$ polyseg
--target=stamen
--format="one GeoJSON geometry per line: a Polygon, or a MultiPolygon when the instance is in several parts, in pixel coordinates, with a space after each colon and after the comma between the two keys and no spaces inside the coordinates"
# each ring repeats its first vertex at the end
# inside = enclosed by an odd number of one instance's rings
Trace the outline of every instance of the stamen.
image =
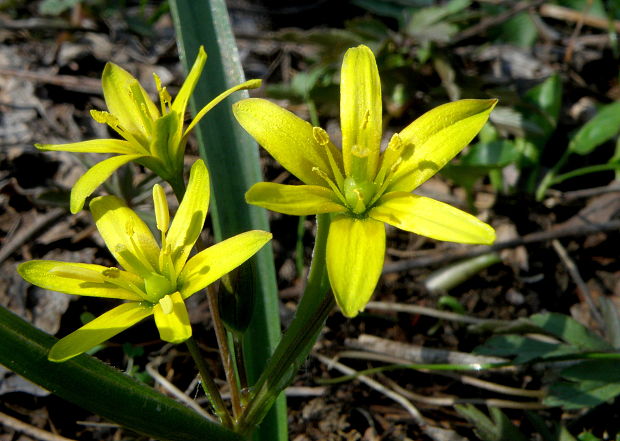
{"type": "Polygon", "coordinates": [[[354,213],[359,214],[363,213],[366,209],[366,205],[364,203],[364,196],[362,192],[358,189],[354,189],[353,192],[355,194],[356,198],[353,208],[352,208],[354,213]]]}
{"type": "Polygon", "coordinates": [[[161,111],[162,115],[169,113],[172,101],[172,98],[165,87],[162,87],[162,83],[160,77],[154,72],[153,75],[156,85],[160,102],[161,111]]]}
{"type": "Polygon", "coordinates": [[[338,186],[330,179],[328,175],[317,167],[312,167],[312,171],[320,176],[329,186],[344,205],[346,206],[347,204],[346,200],[342,192],[338,186]]]}
{"type": "Polygon", "coordinates": [[[105,282],[103,275],[98,271],[87,268],[68,266],[62,266],[50,269],[49,273],[57,276],[62,277],[79,280],[84,282],[101,283],[105,282]]]}
{"type": "Polygon", "coordinates": [[[162,234],[162,248],[165,247],[165,234],[169,227],[170,218],[169,209],[165,192],[163,188],[160,184],[155,184],[153,188],[153,196],[156,221],[157,228],[162,234]]]}
{"type": "Polygon", "coordinates": [[[381,197],[391,183],[394,175],[397,170],[402,162],[402,158],[398,157],[394,164],[390,168],[390,169],[378,190],[376,192],[369,204],[369,206],[374,205],[377,200],[381,197]]]}
{"type": "Polygon", "coordinates": [[[130,142],[133,147],[137,149],[140,153],[145,154],[149,154],[149,151],[143,146],[142,142],[132,134],[121,127],[118,118],[108,112],[104,111],[94,110],[94,109],[90,111],[91,117],[98,123],[106,124],[115,131],[123,138],[130,142]]]}
{"type": "MultiPolygon", "coordinates": [[[[132,267],[144,278],[146,274],[153,272],[154,270],[149,261],[145,259],[144,260],[143,256],[136,256],[130,252],[128,248],[123,244],[117,244],[115,248],[115,252],[121,257],[132,267]]],[[[133,244],[135,250],[139,252],[135,244],[133,244]]]]}
{"type": "Polygon", "coordinates": [[[319,127],[313,127],[313,135],[315,139],[320,145],[324,147],[326,152],[331,169],[339,189],[342,188],[344,179],[344,177],[341,171],[340,167],[333,156],[331,148],[332,144],[328,133],[323,129],[319,127]]]}
{"type": "Polygon", "coordinates": [[[374,180],[375,184],[382,185],[393,165],[400,160],[403,149],[403,144],[399,134],[394,134],[390,140],[386,149],[382,155],[382,160],[380,168],[374,180]]]}
{"type": "Polygon", "coordinates": [[[168,279],[172,281],[176,281],[178,274],[174,266],[172,258],[172,249],[171,245],[167,244],[164,248],[163,246],[159,256],[159,266],[163,274],[165,274],[168,279]]]}
{"type": "Polygon", "coordinates": [[[164,314],[170,314],[173,310],[173,302],[170,295],[165,296],[159,300],[159,303],[161,307],[164,314]]]}
{"type": "Polygon", "coordinates": [[[148,297],[144,290],[141,289],[132,282],[120,277],[120,270],[114,266],[109,268],[105,269],[102,273],[105,278],[105,282],[126,290],[130,291],[136,294],[143,299],[148,300],[148,297]]]}

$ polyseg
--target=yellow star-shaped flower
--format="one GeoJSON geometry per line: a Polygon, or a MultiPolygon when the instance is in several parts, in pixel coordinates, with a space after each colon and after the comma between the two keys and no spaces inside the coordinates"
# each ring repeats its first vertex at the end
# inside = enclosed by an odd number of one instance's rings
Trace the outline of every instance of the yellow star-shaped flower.
{"type": "Polygon", "coordinates": [[[26,281],[43,288],[68,294],[119,299],[127,301],[103,314],[57,342],[51,349],[48,358],[53,361],[65,361],[103,342],[152,314],[162,340],[174,343],[184,342],[192,333],[184,300],[209,285],[247,260],[270,240],[271,233],[257,230],[245,232],[208,248],[187,259],[203,227],[209,202],[209,176],[203,161],[199,160],[192,167],[186,195],[180,204],[174,219],[170,223],[167,203],[163,189],[157,185],[153,191],[157,227],[161,234],[161,247],[157,242],[146,224],[116,196],[104,196],[93,199],[90,206],[96,225],[108,248],[123,269],[92,264],[39,260],[19,264],[18,272],[26,281]]]}
{"type": "Polygon", "coordinates": [[[495,239],[494,229],[471,215],[444,203],[411,193],[469,144],[485,123],[497,100],[462,100],[442,105],[424,114],[391,138],[385,150],[381,152],[382,126],[381,84],[374,56],[370,49],[363,45],[347,51],[342,65],[340,110],[341,114],[342,150],[337,148],[323,129],[312,126],[285,109],[263,99],[246,99],[234,104],[234,114],[242,126],[278,161],[305,184],[296,186],[271,183],[257,183],[245,194],[248,202],[278,212],[294,215],[333,213],[327,240],[327,266],[330,283],[339,307],[346,316],[353,317],[367,305],[379,278],[384,261],[385,245],[385,223],[434,239],[464,243],[491,244],[495,239]]]}
{"type": "Polygon", "coordinates": [[[87,197],[117,169],[128,162],[134,161],[150,169],[173,186],[178,193],[181,185],[185,147],[189,133],[207,112],[232,93],[239,90],[260,87],[260,80],[251,80],[229,89],[204,106],[188,126],[184,129],[184,118],[188,102],[205,65],[207,56],[202,46],[195,62],[187,77],[174,100],[163,86],[158,76],[154,74],[159,97],[159,108],[150,98],[145,90],[131,74],[114,63],[107,63],[102,74],[102,85],[104,97],[108,111],[91,110],[91,115],[97,122],[106,124],[119,134],[123,139],[97,139],[67,144],[35,144],[38,149],[48,151],[62,151],[118,154],[96,164],[85,173],[72,188],[70,206],[72,213],[76,213],[82,209],[87,197]]]}

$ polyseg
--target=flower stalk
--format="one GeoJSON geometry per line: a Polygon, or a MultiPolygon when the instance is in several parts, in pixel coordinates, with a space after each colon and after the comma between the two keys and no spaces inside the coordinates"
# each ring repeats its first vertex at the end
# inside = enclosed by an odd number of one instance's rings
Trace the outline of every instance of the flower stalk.
{"type": "Polygon", "coordinates": [[[327,235],[330,227],[330,215],[317,215],[317,230],[313,255],[308,281],[294,318],[259,379],[253,387],[246,407],[235,428],[236,432],[247,435],[260,423],[278,396],[291,382],[299,367],[306,359],[318,337],[327,317],[336,304],[334,297],[329,290],[329,282],[325,260],[326,252],[327,235]]]}

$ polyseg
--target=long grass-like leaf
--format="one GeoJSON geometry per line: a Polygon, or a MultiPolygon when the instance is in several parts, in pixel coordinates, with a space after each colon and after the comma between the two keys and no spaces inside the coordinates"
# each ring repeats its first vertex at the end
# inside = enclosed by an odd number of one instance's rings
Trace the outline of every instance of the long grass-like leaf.
{"type": "MultiPolygon", "coordinates": [[[[216,239],[220,240],[250,229],[269,229],[265,210],[245,203],[244,194],[251,185],[261,180],[258,151],[256,144],[234,120],[231,107],[234,102],[247,96],[247,92],[239,92],[228,98],[208,113],[198,126],[197,134],[202,156],[207,162],[212,179],[213,191],[212,205],[210,210],[216,239]]],[[[193,1],[171,0],[170,4],[176,29],[180,56],[186,68],[198,51],[199,45],[204,45],[208,55],[205,71],[194,92],[192,106],[194,113],[222,91],[243,82],[244,77],[224,0],[211,0],[193,1]]],[[[256,257],[254,283],[255,302],[252,320],[243,340],[249,381],[252,385],[259,376],[280,338],[279,314],[272,247],[265,247],[256,257]]],[[[283,395],[277,401],[271,413],[266,417],[257,436],[264,441],[287,440],[286,406],[283,395]]]]}
{"type": "Polygon", "coordinates": [[[57,340],[51,336],[39,330],[4,308],[0,307],[0,363],[9,369],[59,396],[92,412],[142,434],[159,440],[180,441],[202,441],[206,439],[225,441],[242,441],[243,438],[220,425],[210,421],[188,408],[117,370],[88,355],[83,354],[63,363],[50,362],[47,358],[48,351],[57,340]]]}

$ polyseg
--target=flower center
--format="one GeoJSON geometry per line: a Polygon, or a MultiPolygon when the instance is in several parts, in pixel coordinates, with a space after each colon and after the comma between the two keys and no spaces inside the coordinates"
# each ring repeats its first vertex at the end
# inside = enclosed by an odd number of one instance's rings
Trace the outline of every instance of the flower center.
{"type": "Polygon", "coordinates": [[[359,182],[352,176],[344,178],[343,190],[347,205],[352,212],[359,215],[364,214],[369,208],[377,189],[377,184],[366,180],[359,182]]]}

